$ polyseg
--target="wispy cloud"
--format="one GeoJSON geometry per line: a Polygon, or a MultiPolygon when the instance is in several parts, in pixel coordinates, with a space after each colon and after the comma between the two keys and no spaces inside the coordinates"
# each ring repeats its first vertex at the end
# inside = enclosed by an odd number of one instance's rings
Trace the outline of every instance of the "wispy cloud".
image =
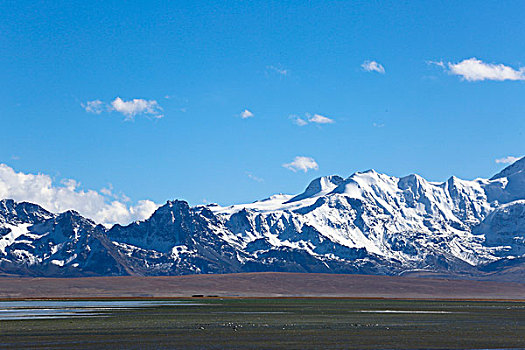
{"type": "Polygon", "coordinates": [[[189,102],[189,99],[178,95],[172,94],[168,94],[164,96],[164,99],[169,101],[173,106],[173,104],[178,105],[178,106],[177,110],[183,113],[187,112],[187,106],[189,102]]]}
{"type": "Polygon", "coordinates": [[[317,163],[313,158],[309,157],[301,156],[296,156],[292,162],[284,164],[282,166],[294,172],[300,171],[304,171],[305,173],[310,170],[318,170],[319,167],[317,163]]]}
{"type": "Polygon", "coordinates": [[[495,162],[499,164],[511,164],[519,160],[520,158],[521,157],[510,156],[506,156],[508,157],[498,158],[500,159],[495,159],[495,162]]]}
{"type": "Polygon", "coordinates": [[[361,65],[362,69],[368,72],[372,72],[374,71],[382,74],[386,73],[385,72],[384,66],[379,63],[375,61],[366,60],[361,65]]]}
{"type": "Polygon", "coordinates": [[[246,109],[240,113],[240,117],[243,119],[246,119],[254,117],[254,114],[250,111],[247,109],[246,109]]]}
{"type": "Polygon", "coordinates": [[[372,125],[374,126],[372,127],[378,128],[382,128],[386,125],[383,123],[378,123],[374,122],[372,125]]]}
{"type": "Polygon", "coordinates": [[[246,172],[247,177],[252,180],[260,183],[264,182],[264,179],[261,178],[256,176],[249,172],[246,172]]]}
{"type": "Polygon", "coordinates": [[[300,126],[304,126],[308,124],[308,120],[301,117],[295,115],[291,115],[290,117],[296,125],[300,126]]]}
{"type": "Polygon", "coordinates": [[[335,123],[335,120],[319,114],[313,114],[306,113],[304,117],[302,117],[295,115],[291,115],[290,117],[296,125],[301,126],[302,126],[306,125],[310,123],[317,124],[330,124],[335,123]]]}
{"type": "Polygon", "coordinates": [[[138,115],[143,115],[152,118],[158,119],[163,117],[162,108],[156,100],[134,99],[126,101],[119,97],[116,97],[112,102],[106,103],[100,100],[94,100],[81,103],[81,106],[89,113],[100,114],[104,111],[114,111],[123,114],[126,121],[133,120],[138,115]]]}
{"type": "Polygon", "coordinates": [[[18,172],[4,164],[0,164],[0,198],[9,198],[18,201],[25,201],[37,204],[52,212],[58,213],[68,210],[74,210],[98,223],[109,225],[114,223],[127,224],[133,221],[147,219],[154,211],[159,206],[150,200],[141,200],[131,205],[125,204],[129,199],[125,195],[114,195],[111,186],[100,191],[81,189],[79,183],[72,179],[65,179],[56,184],[49,175],[41,174],[29,174],[18,172]]]}
{"type": "Polygon", "coordinates": [[[271,65],[270,65],[266,67],[268,71],[269,71],[279,74],[277,75],[285,76],[289,75],[289,70],[285,69],[284,68],[271,65]]]}
{"type": "Polygon", "coordinates": [[[425,62],[429,65],[434,65],[440,67],[444,69],[446,69],[446,66],[444,62],[442,61],[436,61],[428,60],[425,62]]]}
{"type": "Polygon", "coordinates": [[[105,107],[105,105],[102,101],[98,100],[94,100],[92,101],[88,101],[85,103],[81,103],[81,105],[85,110],[87,113],[101,114],[105,107]]]}
{"type": "Polygon", "coordinates": [[[314,116],[310,116],[309,115],[308,120],[310,123],[323,124],[329,124],[334,123],[334,120],[324,116],[317,114],[312,115],[314,116]]]}
{"type": "Polygon", "coordinates": [[[110,182],[108,185],[100,190],[100,192],[109,198],[112,198],[126,203],[132,201],[129,197],[122,193],[115,193],[114,190],[113,186],[110,182]]]}
{"type": "Polygon", "coordinates": [[[501,64],[486,63],[474,57],[473,58],[465,59],[457,63],[453,63],[451,62],[445,63],[441,61],[427,61],[427,63],[439,66],[450,74],[460,76],[463,80],[470,81],[482,81],[486,80],[499,81],[504,81],[509,80],[514,81],[525,80],[525,67],[521,67],[517,69],[501,64]]]}

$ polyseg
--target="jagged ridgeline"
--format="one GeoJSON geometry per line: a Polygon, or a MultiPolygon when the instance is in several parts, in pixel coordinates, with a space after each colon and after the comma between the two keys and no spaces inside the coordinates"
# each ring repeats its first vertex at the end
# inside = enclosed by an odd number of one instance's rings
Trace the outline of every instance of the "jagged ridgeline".
{"type": "Polygon", "coordinates": [[[6,274],[36,276],[153,275],[175,275],[199,273],[220,273],[268,271],[386,274],[390,275],[432,273],[477,278],[520,280],[525,276],[525,157],[490,179],[462,180],[452,177],[444,183],[429,182],[417,175],[398,178],[370,171],[356,173],[345,179],[336,175],[314,179],[302,194],[294,195],[277,195],[254,203],[224,207],[213,205],[190,207],[185,201],[170,201],[156,210],[149,219],[126,226],[116,225],[108,229],[72,211],[55,215],[32,203],[17,203],[8,199],[0,200],[0,272],[6,274]]]}

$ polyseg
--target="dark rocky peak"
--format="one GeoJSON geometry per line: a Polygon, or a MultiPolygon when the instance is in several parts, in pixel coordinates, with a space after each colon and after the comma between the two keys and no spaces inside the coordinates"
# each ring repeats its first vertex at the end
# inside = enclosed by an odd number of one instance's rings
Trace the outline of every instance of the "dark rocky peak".
{"type": "Polygon", "coordinates": [[[4,199],[0,201],[0,220],[4,220],[7,222],[12,222],[35,223],[47,219],[52,218],[54,215],[40,206],[32,203],[26,202],[22,202],[18,203],[11,199],[4,199]]]}

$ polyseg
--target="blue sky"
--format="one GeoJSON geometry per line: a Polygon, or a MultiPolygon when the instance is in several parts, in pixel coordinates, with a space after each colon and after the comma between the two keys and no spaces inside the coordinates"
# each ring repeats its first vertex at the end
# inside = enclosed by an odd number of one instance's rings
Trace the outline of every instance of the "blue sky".
{"type": "Polygon", "coordinates": [[[372,168],[399,177],[416,172],[430,180],[443,181],[453,174],[461,178],[489,177],[506,165],[495,160],[525,154],[525,82],[524,3],[516,1],[336,2],[232,2],[70,1],[58,2],[19,1],[0,2],[0,119],[1,123],[0,162],[20,173],[49,175],[57,184],[63,179],[76,179],[81,189],[110,189],[133,200],[150,199],[157,203],[176,198],[188,200],[193,206],[205,201],[226,204],[249,202],[278,192],[298,193],[316,176],[337,174],[345,177],[356,171],[372,168]],[[292,168],[297,156],[309,161],[309,168],[292,168]]]}

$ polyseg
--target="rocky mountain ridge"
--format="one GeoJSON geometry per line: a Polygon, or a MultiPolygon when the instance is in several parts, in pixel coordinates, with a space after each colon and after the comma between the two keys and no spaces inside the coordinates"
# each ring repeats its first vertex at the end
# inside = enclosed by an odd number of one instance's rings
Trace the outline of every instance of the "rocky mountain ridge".
{"type": "Polygon", "coordinates": [[[525,274],[525,158],[521,158],[490,179],[463,180],[453,177],[442,183],[430,182],[417,175],[398,178],[373,171],[357,172],[345,179],[335,175],[314,179],[302,194],[294,195],[277,195],[253,203],[223,207],[216,205],[190,207],[185,201],[170,201],[158,208],[149,219],[124,226],[116,225],[108,229],[71,211],[55,215],[32,203],[18,203],[7,199],[0,201],[0,272],[7,274],[41,276],[152,275],[269,271],[383,274],[388,275],[411,274],[440,274],[473,278],[498,278],[503,275],[512,280],[520,280],[525,274]]]}

